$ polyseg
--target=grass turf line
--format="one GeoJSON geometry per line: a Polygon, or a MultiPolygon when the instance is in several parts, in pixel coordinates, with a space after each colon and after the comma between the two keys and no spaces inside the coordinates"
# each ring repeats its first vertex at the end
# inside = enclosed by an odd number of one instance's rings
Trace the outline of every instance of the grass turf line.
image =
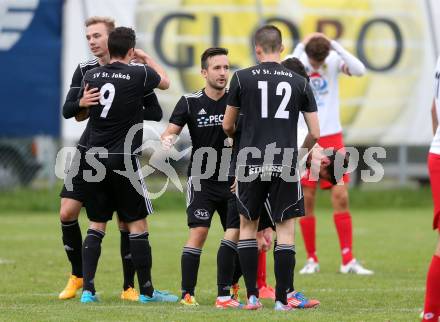
{"type": "MultiPolygon", "coordinates": [[[[371,277],[341,275],[337,273],[340,263],[339,247],[331,212],[328,208],[319,208],[316,212],[318,221],[317,244],[321,267],[319,275],[309,276],[295,275],[295,287],[310,297],[316,297],[322,302],[321,307],[316,310],[274,313],[272,302],[264,300],[265,308],[257,312],[220,311],[213,307],[216,294],[216,254],[222,235],[218,219],[215,219],[202,255],[196,296],[201,306],[197,308],[188,308],[173,304],[152,304],[126,303],[118,299],[123,284],[119,251],[119,235],[115,220],[110,223],[103,245],[102,255],[95,282],[102,302],[98,304],[81,305],[78,298],[67,301],[59,301],[56,296],[66,283],[69,267],[62,245],[58,216],[56,212],[42,212],[38,213],[5,211],[0,215],[0,321],[119,321],[135,320],[188,321],[224,321],[228,320],[251,321],[416,321],[423,304],[426,271],[434,248],[436,234],[430,230],[432,211],[430,207],[411,209],[405,207],[390,209],[375,209],[371,203],[369,209],[356,209],[352,211],[355,231],[354,248],[356,256],[368,267],[377,273],[371,277]]],[[[153,282],[156,288],[169,290],[178,294],[180,287],[180,253],[187,236],[186,217],[182,203],[179,210],[161,210],[149,217],[150,237],[153,253],[153,282]]],[[[302,267],[305,257],[301,234],[297,232],[297,258],[296,273],[302,267]]],[[[268,255],[268,281],[274,285],[272,251],[268,255]]],[[[82,231],[86,231],[86,219],[83,213],[81,217],[82,231]]],[[[244,284],[241,280],[242,291],[244,295],[244,284]]]]}
{"type": "MultiPolygon", "coordinates": [[[[375,209],[379,208],[394,209],[398,208],[409,209],[407,208],[416,209],[427,207],[432,207],[432,201],[431,192],[428,186],[424,186],[417,189],[410,188],[388,189],[381,188],[372,190],[370,184],[365,184],[364,187],[350,189],[350,204],[352,208],[369,209],[375,209]]],[[[22,212],[49,212],[58,213],[60,201],[59,194],[62,187],[62,182],[60,181],[51,189],[17,188],[0,192],[0,214],[5,213],[9,213],[17,211],[22,212]]],[[[158,210],[170,210],[181,211],[185,206],[185,194],[178,191],[172,191],[168,190],[164,195],[154,201],[154,207],[158,210]]],[[[318,190],[317,195],[317,207],[326,208],[331,207],[329,191],[324,191],[318,190]]],[[[160,191],[164,182],[163,178],[160,177],[156,178],[148,178],[147,182],[149,191],[156,192],[160,191]]],[[[185,187],[185,184],[182,178],[182,186],[185,187]]]]}

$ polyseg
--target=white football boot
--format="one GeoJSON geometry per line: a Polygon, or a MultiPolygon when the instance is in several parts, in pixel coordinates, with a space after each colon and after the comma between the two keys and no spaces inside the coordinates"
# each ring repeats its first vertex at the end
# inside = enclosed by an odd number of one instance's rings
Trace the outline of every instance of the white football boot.
{"type": "Polygon", "coordinates": [[[345,265],[341,265],[340,270],[341,274],[347,274],[366,275],[372,275],[375,273],[371,270],[369,270],[363,267],[356,259],[352,259],[350,262],[345,265]]]}
{"type": "Polygon", "coordinates": [[[317,262],[315,262],[313,258],[308,258],[306,263],[304,267],[298,272],[301,274],[314,274],[320,271],[319,263],[317,262]]]}

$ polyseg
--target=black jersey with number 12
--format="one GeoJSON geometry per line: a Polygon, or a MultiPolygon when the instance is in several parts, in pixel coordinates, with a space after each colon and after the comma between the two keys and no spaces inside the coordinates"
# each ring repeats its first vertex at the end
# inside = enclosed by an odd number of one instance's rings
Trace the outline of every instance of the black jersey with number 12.
{"type": "MultiPolygon", "coordinates": [[[[297,150],[297,125],[299,112],[316,112],[317,108],[312,90],[305,78],[292,72],[276,62],[263,62],[261,64],[237,71],[232,77],[229,92],[228,105],[240,108],[240,119],[242,131],[239,140],[239,150],[248,147],[256,148],[261,152],[260,156],[249,156],[244,160],[238,160],[238,165],[262,165],[264,161],[264,154],[268,145],[276,143],[276,148],[282,148],[281,152],[276,154],[270,164],[283,165],[283,149],[287,148],[297,150]]],[[[290,166],[295,167],[297,152],[294,152],[293,162],[290,166]]]]}

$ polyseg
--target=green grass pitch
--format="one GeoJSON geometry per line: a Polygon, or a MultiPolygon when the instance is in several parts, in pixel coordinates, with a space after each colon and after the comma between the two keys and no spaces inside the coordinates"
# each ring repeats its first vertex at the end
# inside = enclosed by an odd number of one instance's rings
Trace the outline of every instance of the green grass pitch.
{"type": "MultiPolygon", "coordinates": [[[[207,243],[203,251],[196,293],[200,306],[195,308],[183,307],[177,304],[144,304],[123,302],[119,299],[122,283],[122,277],[119,250],[119,236],[114,219],[109,225],[95,282],[101,300],[99,304],[85,305],[80,303],[78,298],[66,301],[57,300],[58,293],[63,288],[69,274],[69,266],[62,245],[57,211],[41,211],[37,212],[0,209],[0,321],[7,321],[285,321],[417,321],[423,302],[426,271],[435,246],[436,233],[431,231],[432,206],[429,202],[429,195],[420,207],[384,205],[381,199],[387,199],[386,193],[377,193],[378,207],[371,201],[367,207],[355,202],[352,210],[355,236],[354,241],[355,254],[365,266],[377,272],[374,276],[347,276],[337,273],[340,263],[339,247],[330,208],[321,205],[317,212],[318,220],[317,243],[322,272],[312,276],[295,275],[295,287],[310,297],[317,297],[322,305],[316,310],[297,310],[293,312],[273,312],[273,302],[264,300],[264,309],[256,312],[236,311],[220,311],[213,307],[216,295],[216,253],[222,234],[218,219],[214,221],[207,243]]],[[[153,252],[153,283],[159,289],[166,289],[178,294],[180,286],[180,253],[187,236],[186,218],[183,200],[179,198],[160,203],[156,214],[149,217],[150,236],[153,252]]],[[[297,229],[297,272],[306,261],[301,235],[297,229]]],[[[274,285],[272,251],[268,255],[268,281],[274,285]]],[[[86,230],[86,216],[82,213],[81,220],[83,235],[86,230]]],[[[354,200],[362,200],[359,192],[353,195],[354,200]]],[[[242,292],[245,284],[241,280],[242,292]]],[[[430,193],[424,189],[423,195],[430,193]]]]}

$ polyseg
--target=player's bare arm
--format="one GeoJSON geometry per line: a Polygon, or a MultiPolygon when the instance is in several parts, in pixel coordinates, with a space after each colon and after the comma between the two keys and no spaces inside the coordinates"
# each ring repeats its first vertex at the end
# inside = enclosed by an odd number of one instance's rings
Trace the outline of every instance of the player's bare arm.
{"type": "Polygon", "coordinates": [[[315,169],[320,169],[319,174],[321,178],[325,178],[326,173],[325,169],[329,164],[329,159],[322,152],[323,149],[317,142],[320,136],[320,130],[318,116],[317,112],[313,112],[309,113],[304,111],[303,115],[309,131],[301,147],[306,149],[309,151],[308,156],[306,160],[306,167],[308,168],[312,167],[312,163],[316,163],[315,169]]]}
{"type": "Polygon", "coordinates": [[[169,123],[168,127],[166,129],[162,134],[160,139],[161,139],[162,146],[164,150],[168,150],[173,146],[181,132],[183,128],[183,127],[180,126],[172,123],[169,123]]]}
{"type": "Polygon", "coordinates": [[[233,106],[228,105],[224,116],[223,125],[223,129],[227,136],[233,138],[235,133],[235,126],[239,113],[239,109],[233,106]]]}
{"type": "Polygon", "coordinates": [[[147,65],[153,69],[160,75],[161,79],[161,80],[157,88],[164,90],[168,89],[170,85],[170,80],[167,74],[161,65],[160,65],[149,55],[142,50],[140,49],[135,49],[134,53],[134,57],[136,61],[140,62],[147,65]]]}
{"type": "Polygon", "coordinates": [[[304,149],[310,150],[314,147],[318,140],[320,136],[320,130],[318,117],[318,113],[316,112],[304,112],[303,115],[308,128],[308,133],[301,148],[306,148],[304,149]]]}
{"type": "Polygon", "coordinates": [[[438,127],[438,116],[436,111],[436,107],[435,100],[433,100],[431,111],[432,123],[433,130],[433,134],[435,135],[438,127]]]}
{"type": "Polygon", "coordinates": [[[89,116],[89,108],[99,103],[100,95],[100,94],[97,88],[89,88],[88,84],[86,84],[84,90],[83,95],[79,101],[80,111],[80,112],[75,115],[75,118],[78,122],[86,120],[89,116]]]}

